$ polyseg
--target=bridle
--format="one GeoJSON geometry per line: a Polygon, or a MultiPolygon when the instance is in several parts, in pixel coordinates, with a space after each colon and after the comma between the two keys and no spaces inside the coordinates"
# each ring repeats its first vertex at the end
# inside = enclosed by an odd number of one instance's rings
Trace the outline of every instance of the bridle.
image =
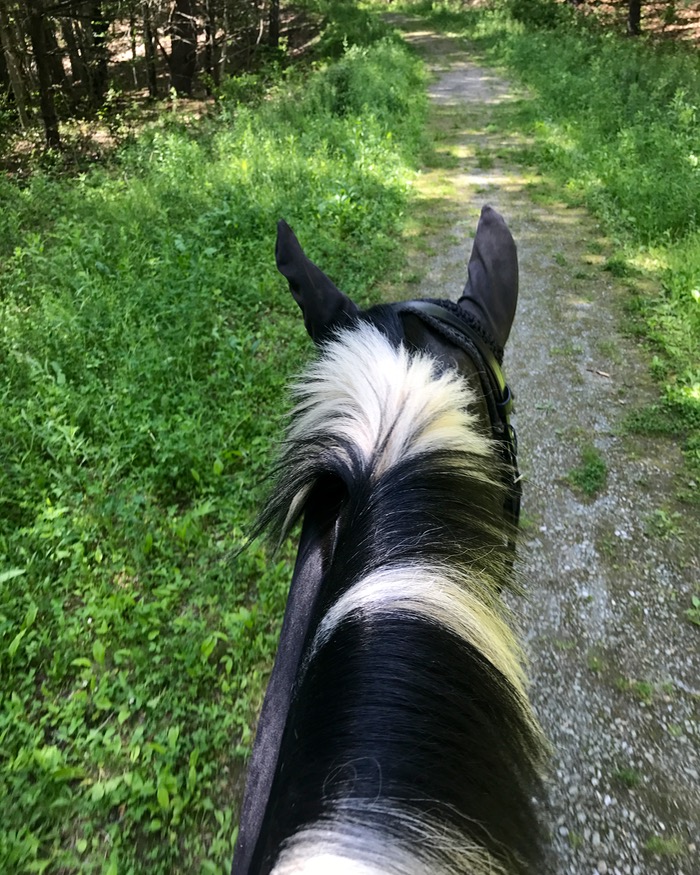
{"type": "MultiPolygon", "coordinates": [[[[452,302],[439,302],[427,300],[413,300],[394,305],[398,312],[416,316],[444,339],[462,349],[472,360],[478,372],[484,397],[488,410],[494,440],[497,444],[503,465],[503,480],[507,491],[504,503],[504,515],[515,531],[519,521],[522,490],[521,479],[517,463],[517,436],[509,417],[513,409],[513,395],[505,379],[493,344],[480,328],[475,318],[452,302]]],[[[511,535],[508,539],[508,548],[514,557],[516,539],[511,535]]]]}

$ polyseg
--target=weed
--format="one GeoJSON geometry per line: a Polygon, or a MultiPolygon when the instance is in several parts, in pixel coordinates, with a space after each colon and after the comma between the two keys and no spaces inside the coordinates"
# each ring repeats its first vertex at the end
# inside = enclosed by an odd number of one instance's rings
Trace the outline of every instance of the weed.
{"type": "Polygon", "coordinates": [[[477,167],[482,170],[491,170],[495,165],[495,161],[491,151],[484,149],[477,149],[475,155],[477,167]]]}
{"type": "Polygon", "coordinates": [[[571,357],[582,354],[583,350],[581,346],[570,342],[562,346],[555,346],[551,347],[550,352],[553,355],[564,357],[571,357]]]}
{"type": "Polygon", "coordinates": [[[591,498],[598,494],[605,486],[607,478],[607,466],[600,452],[594,446],[590,445],[582,449],[581,456],[581,464],[570,471],[567,477],[569,484],[582,492],[586,497],[591,498]]]}
{"type": "Polygon", "coordinates": [[[639,785],[641,782],[642,777],[638,770],[631,767],[623,767],[614,773],[613,777],[626,787],[632,789],[639,785]]]}
{"type": "Polygon", "coordinates": [[[664,538],[672,538],[681,539],[683,534],[683,530],[680,523],[684,517],[678,512],[670,512],[658,507],[649,514],[645,522],[645,533],[649,536],[664,538]]]}
{"type": "Polygon", "coordinates": [[[572,830],[569,830],[567,838],[572,849],[579,849],[583,847],[585,842],[584,838],[581,834],[576,832],[572,830]]]}
{"type": "Polygon", "coordinates": [[[621,677],[616,680],[615,684],[618,690],[622,692],[630,692],[644,704],[649,705],[653,703],[656,692],[655,686],[652,682],[644,680],[637,680],[621,677]]]}
{"type": "Polygon", "coordinates": [[[685,616],[688,621],[696,625],[700,626],[700,597],[696,596],[692,596],[691,603],[691,607],[684,611],[685,616]]]}
{"type": "Polygon", "coordinates": [[[552,641],[555,648],[564,652],[574,650],[577,646],[575,641],[570,639],[562,639],[556,638],[552,641]]]}
{"type": "Polygon", "coordinates": [[[605,670],[606,664],[604,658],[599,654],[594,652],[590,652],[587,657],[587,664],[590,671],[596,674],[599,674],[605,670]]]}
{"type": "Polygon", "coordinates": [[[645,850],[656,855],[669,857],[678,856],[684,853],[685,849],[685,844],[682,838],[676,834],[668,837],[652,834],[646,841],[644,846],[645,850]]]}

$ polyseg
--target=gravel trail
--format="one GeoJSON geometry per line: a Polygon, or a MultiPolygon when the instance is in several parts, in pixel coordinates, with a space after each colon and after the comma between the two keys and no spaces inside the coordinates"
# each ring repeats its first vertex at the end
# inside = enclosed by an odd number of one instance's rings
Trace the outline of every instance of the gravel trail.
{"type": "Polygon", "coordinates": [[[553,748],[546,813],[551,828],[551,872],[575,875],[699,875],[700,865],[700,630],[684,617],[700,581],[700,526],[694,510],[678,505],[675,497],[687,478],[677,446],[671,440],[639,438],[624,432],[624,416],[656,397],[649,376],[649,354],[619,328],[624,324],[623,301],[630,293],[601,268],[607,244],[586,212],[537,198],[538,180],[509,161],[509,151],[523,144],[516,134],[505,134],[490,122],[499,105],[527,97],[492,71],[479,66],[462,42],[428,31],[421,21],[391,16],[433,69],[431,124],[438,137],[439,167],[427,169],[416,186],[427,210],[451,216],[448,230],[417,239],[416,265],[426,277],[407,294],[455,297],[461,292],[473,232],[481,205],[488,201],[504,215],[518,244],[521,276],[520,306],[506,356],[506,370],[516,394],[521,466],[524,473],[524,532],[519,561],[528,600],[514,600],[513,608],[521,619],[531,665],[533,701],[553,748]],[[593,445],[607,465],[607,482],[597,496],[589,500],[569,485],[566,475],[581,463],[582,448],[593,445]]]}

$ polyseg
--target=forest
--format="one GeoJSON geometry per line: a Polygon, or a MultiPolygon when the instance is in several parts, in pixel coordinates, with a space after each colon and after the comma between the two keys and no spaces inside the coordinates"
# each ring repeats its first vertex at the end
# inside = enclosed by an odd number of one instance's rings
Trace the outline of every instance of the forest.
{"type": "Polygon", "coordinates": [[[274,269],[274,225],[283,216],[337,283],[363,305],[383,300],[389,285],[414,282],[406,257],[417,223],[415,180],[435,159],[435,144],[426,127],[428,70],[383,14],[405,11],[461,36],[535,95],[509,119],[528,135],[517,159],[548,174],[563,196],[593,212],[612,244],[602,269],[630,287],[624,320],[647,354],[656,392],[653,402],[630,413],[626,427],[637,433],[670,435],[684,453],[685,477],[677,498],[689,516],[700,503],[700,75],[697,58],[700,17],[696,4],[625,2],[605,4],[526,0],[367,3],[315,0],[291,5],[274,0],[1,0],[0,10],[0,708],[0,872],[225,873],[230,868],[245,767],[283,612],[294,548],[247,542],[278,446],[289,378],[311,354],[296,307],[274,269]]]}

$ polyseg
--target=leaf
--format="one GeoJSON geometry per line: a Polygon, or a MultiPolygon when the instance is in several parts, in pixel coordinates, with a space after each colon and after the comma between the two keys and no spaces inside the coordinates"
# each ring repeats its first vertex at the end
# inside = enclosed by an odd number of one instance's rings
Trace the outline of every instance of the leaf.
{"type": "Polygon", "coordinates": [[[211,655],[216,645],[217,639],[215,635],[209,635],[204,640],[200,646],[200,651],[203,661],[207,661],[211,655]]]}
{"type": "Polygon", "coordinates": [[[14,657],[19,646],[22,640],[25,635],[27,630],[23,629],[16,635],[8,647],[8,653],[10,657],[14,657]]]}
{"type": "Polygon", "coordinates": [[[157,796],[158,802],[160,806],[163,810],[167,810],[169,808],[170,800],[169,794],[167,789],[164,784],[159,784],[157,792],[157,796]]]}
{"type": "Polygon", "coordinates": [[[213,465],[213,472],[215,476],[220,476],[224,470],[224,466],[222,462],[219,458],[215,458],[213,465]]]}
{"type": "Polygon", "coordinates": [[[15,578],[26,574],[26,569],[14,568],[16,569],[10,569],[4,572],[0,572],[0,584],[4,583],[15,578]]]}
{"type": "Polygon", "coordinates": [[[179,727],[175,726],[169,729],[167,735],[168,741],[168,745],[171,750],[175,750],[180,732],[179,727]]]}
{"type": "Polygon", "coordinates": [[[92,664],[88,659],[84,657],[80,657],[75,659],[71,661],[71,665],[77,667],[91,668],[92,664]]]}
{"type": "Polygon", "coordinates": [[[101,666],[103,666],[105,661],[105,647],[99,639],[93,643],[92,651],[94,660],[101,666]]]}
{"type": "Polygon", "coordinates": [[[118,860],[117,851],[115,850],[110,857],[108,862],[103,869],[102,875],[118,875],[118,860]]]}
{"type": "Polygon", "coordinates": [[[85,853],[87,849],[88,843],[86,839],[82,838],[76,841],[76,850],[81,854],[85,853]]]}
{"type": "Polygon", "coordinates": [[[24,623],[25,630],[32,626],[36,618],[38,612],[38,608],[36,604],[32,602],[29,607],[26,614],[24,623]]]}

